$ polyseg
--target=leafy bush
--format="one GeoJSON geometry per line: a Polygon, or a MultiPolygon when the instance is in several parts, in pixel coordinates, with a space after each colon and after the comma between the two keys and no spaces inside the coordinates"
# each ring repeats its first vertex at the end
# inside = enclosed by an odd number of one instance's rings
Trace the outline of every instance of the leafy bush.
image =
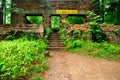
{"type": "Polygon", "coordinates": [[[32,71],[37,71],[42,72],[46,69],[46,65],[47,65],[44,59],[44,55],[42,53],[46,48],[47,47],[46,43],[42,40],[33,40],[29,41],[25,36],[24,38],[16,39],[18,40],[8,41],[2,41],[0,42],[0,46],[3,46],[1,47],[0,48],[0,57],[1,55],[0,62],[0,79],[5,80],[9,80],[13,79],[15,80],[19,78],[17,77],[24,76],[31,74],[29,72],[32,68],[31,69],[31,65],[33,65],[40,68],[39,69],[39,70],[36,69],[32,71]],[[35,62],[39,63],[38,65],[34,65],[33,63],[35,62]]]}
{"type": "Polygon", "coordinates": [[[44,39],[46,42],[49,36],[52,31],[49,27],[45,27],[45,34],[44,39]]]}
{"type": "Polygon", "coordinates": [[[115,45],[105,42],[98,43],[90,41],[85,41],[76,40],[72,41],[68,41],[67,44],[67,45],[65,49],[71,52],[84,53],[86,55],[94,57],[99,57],[109,59],[113,59],[111,60],[116,59],[120,57],[118,54],[120,51],[120,46],[115,45]]]}
{"type": "Polygon", "coordinates": [[[66,34],[66,28],[61,28],[59,32],[60,36],[60,38],[61,38],[63,43],[66,44],[66,39],[67,41],[66,34]]]}
{"type": "Polygon", "coordinates": [[[92,33],[92,37],[95,42],[102,42],[103,41],[103,37],[102,34],[103,34],[101,29],[100,28],[100,23],[99,23],[101,19],[100,16],[91,11],[89,11],[88,14],[88,16],[87,16],[89,19],[88,25],[90,26],[90,30],[92,33]]]}
{"type": "Polygon", "coordinates": [[[116,35],[119,35],[120,33],[120,28],[118,28],[113,31],[116,35]]]}
{"type": "Polygon", "coordinates": [[[30,80],[44,80],[40,77],[36,77],[38,78],[30,78],[30,80]]]}
{"type": "Polygon", "coordinates": [[[117,15],[116,11],[106,11],[104,15],[104,22],[106,22],[108,24],[116,24],[117,22],[117,15]]]}
{"type": "Polygon", "coordinates": [[[110,44],[106,42],[102,42],[104,43],[98,44],[96,46],[98,50],[95,51],[93,55],[93,56],[105,58],[111,59],[115,59],[118,58],[118,53],[120,50],[120,46],[115,46],[117,45],[110,44]]]}
{"type": "MultiPolygon", "coordinates": [[[[37,33],[23,32],[23,35],[21,36],[25,36],[28,40],[34,40],[39,39],[39,34],[37,33]]],[[[16,35],[15,34],[15,36],[16,36],[16,35]]]]}
{"type": "Polygon", "coordinates": [[[10,31],[4,31],[2,34],[2,35],[4,38],[2,39],[7,40],[13,40],[23,37],[21,36],[25,36],[27,39],[31,40],[35,40],[39,38],[39,34],[37,33],[32,33],[28,31],[27,32],[19,31],[16,32],[12,30],[8,30],[10,31]]]}
{"type": "Polygon", "coordinates": [[[68,42],[67,40],[66,49],[78,48],[81,48],[82,46],[82,42],[79,40],[69,40],[68,42]]]}

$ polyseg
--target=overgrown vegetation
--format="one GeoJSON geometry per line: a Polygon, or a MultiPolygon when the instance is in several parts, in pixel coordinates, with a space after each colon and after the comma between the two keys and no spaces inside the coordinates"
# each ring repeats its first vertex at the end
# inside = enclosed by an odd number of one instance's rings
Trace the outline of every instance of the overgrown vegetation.
{"type": "Polygon", "coordinates": [[[4,31],[2,34],[3,38],[3,40],[12,40],[20,38],[23,36],[24,36],[28,39],[30,40],[34,40],[39,39],[39,34],[37,33],[32,33],[28,31],[28,32],[17,31],[9,30],[8,31],[4,31]]]}
{"type": "Polygon", "coordinates": [[[120,33],[120,28],[118,28],[113,31],[116,35],[119,35],[120,33]]]}
{"type": "MultiPolygon", "coordinates": [[[[79,33],[78,34],[78,30],[77,28],[72,30],[71,32],[73,32],[70,35],[70,39],[66,39],[66,30],[65,28],[61,29],[59,33],[60,33],[61,37],[62,40],[65,45],[66,45],[65,50],[70,51],[68,52],[78,53],[94,57],[98,57],[107,59],[111,59],[112,60],[120,58],[120,55],[118,55],[120,51],[120,46],[118,45],[111,44],[105,41],[105,39],[103,37],[103,33],[100,27],[102,24],[100,23],[101,19],[100,16],[96,15],[95,13],[90,11],[88,15],[89,20],[88,24],[89,26],[89,30],[87,31],[92,33],[92,41],[85,40],[82,38],[86,36],[82,31],[79,33]]],[[[119,34],[119,28],[114,31],[116,32],[114,33],[119,34]]]]}
{"type": "Polygon", "coordinates": [[[119,15],[120,7],[120,0],[90,0],[92,1],[95,8],[95,13],[100,14],[102,18],[102,22],[101,20],[102,23],[112,24],[116,25],[114,24],[119,24],[120,18],[119,20],[120,13],[119,15]]]}
{"type": "Polygon", "coordinates": [[[66,50],[73,53],[79,53],[85,55],[87,55],[93,57],[98,57],[107,59],[114,60],[120,58],[120,55],[118,55],[120,51],[120,46],[111,44],[106,42],[98,43],[90,41],[83,41],[79,40],[76,40],[72,41],[68,41],[68,42],[65,49],[66,50]]]}
{"type": "Polygon", "coordinates": [[[45,34],[44,39],[47,43],[48,42],[48,38],[50,34],[52,31],[49,27],[45,27],[45,34]]]}
{"type": "Polygon", "coordinates": [[[66,28],[61,28],[59,32],[60,36],[60,38],[61,38],[63,43],[66,44],[67,39],[66,36],[66,28]]]}
{"type": "Polygon", "coordinates": [[[84,22],[84,17],[82,16],[68,16],[67,23],[68,24],[83,24],[84,22]]]}
{"type": "Polygon", "coordinates": [[[0,42],[0,46],[3,46],[1,47],[0,48],[0,58],[1,56],[0,61],[0,79],[3,80],[17,80],[21,77],[22,77],[26,76],[31,75],[36,72],[43,73],[46,68],[47,64],[45,60],[44,61],[44,56],[43,51],[47,48],[47,44],[42,40],[29,40],[28,38],[24,37],[22,38],[21,38],[11,41],[2,41],[0,42]]]}
{"type": "Polygon", "coordinates": [[[54,29],[60,28],[60,17],[58,16],[52,16],[51,19],[51,27],[54,29]]]}
{"type": "Polygon", "coordinates": [[[91,11],[90,12],[89,10],[88,15],[89,20],[88,25],[91,27],[89,28],[92,34],[93,41],[100,42],[104,41],[103,40],[103,38],[102,33],[103,35],[102,31],[100,27],[100,23],[99,23],[101,20],[100,16],[91,11]]]}

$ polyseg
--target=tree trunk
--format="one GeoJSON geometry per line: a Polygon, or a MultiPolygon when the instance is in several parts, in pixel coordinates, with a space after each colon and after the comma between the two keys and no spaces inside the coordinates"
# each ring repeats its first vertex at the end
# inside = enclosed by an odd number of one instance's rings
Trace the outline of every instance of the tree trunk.
{"type": "Polygon", "coordinates": [[[4,2],[6,1],[2,0],[1,2],[2,2],[0,10],[0,24],[3,24],[3,12],[4,2]]]}
{"type": "Polygon", "coordinates": [[[104,0],[100,0],[100,14],[102,18],[102,22],[104,22],[104,0]]]}
{"type": "Polygon", "coordinates": [[[117,10],[117,24],[120,25],[120,0],[118,1],[117,10]]]}
{"type": "Polygon", "coordinates": [[[2,4],[3,16],[3,24],[5,24],[6,20],[5,10],[6,8],[6,0],[2,0],[2,4]]]}

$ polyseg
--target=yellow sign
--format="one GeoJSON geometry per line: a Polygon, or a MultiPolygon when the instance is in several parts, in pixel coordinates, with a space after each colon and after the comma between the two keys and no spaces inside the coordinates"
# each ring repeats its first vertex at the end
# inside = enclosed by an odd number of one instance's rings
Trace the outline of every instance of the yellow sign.
{"type": "Polygon", "coordinates": [[[64,19],[63,18],[62,23],[66,23],[66,20],[64,19]]]}
{"type": "Polygon", "coordinates": [[[78,14],[78,10],[56,10],[56,14],[78,14]]]}

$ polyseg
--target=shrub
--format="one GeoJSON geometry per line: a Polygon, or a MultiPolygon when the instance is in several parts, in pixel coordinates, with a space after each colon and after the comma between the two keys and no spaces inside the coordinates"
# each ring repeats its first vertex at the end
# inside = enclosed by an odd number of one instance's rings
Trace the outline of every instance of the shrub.
{"type": "Polygon", "coordinates": [[[75,40],[73,41],[68,41],[66,48],[65,47],[66,50],[74,53],[74,52],[77,53],[81,53],[81,52],[85,54],[83,55],[86,55],[94,57],[98,57],[108,59],[115,60],[113,59],[118,59],[120,56],[118,54],[120,51],[120,46],[111,44],[106,42],[96,43],[98,42],[86,41],[75,40]]]}
{"type": "Polygon", "coordinates": [[[61,28],[59,32],[60,36],[60,38],[61,38],[63,43],[66,44],[66,39],[67,41],[66,34],[66,28],[61,28]]]}
{"type": "Polygon", "coordinates": [[[120,28],[118,28],[113,31],[116,35],[119,35],[120,33],[120,28]]]}
{"type": "Polygon", "coordinates": [[[91,11],[89,11],[88,14],[88,16],[87,16],[89,19],[88,25],[90,26],[90,30],[92,34],[93,41],[98,42],[102,42],[103,40],[103,34],[101,29],[100,28],[100,23],[99,23],[101,19],[100,16],[91,11]]]}
{"type": "Polygon", "coordinates": [[[49,27],[45,27],[45,35],[44,38],[46,42],[49,36],[52,31],[49,27]]]}
{"type": "Polygon", "coordinates": [[[1,47],[0,48],[0,57],[1,55],[0,62],[0,79],[5,80],[18,79],[18,77],[23,76],[29,75],[30,73],[29,74],[30,68],[30,66],[34,64],[32,63],[35,62],[39,63],[39,71],[42,72],[44,71],[46,67],[46,63],[44,59],[44,55],[42,53],[46,48],[47,47],[46,43],[42,40],[33,40],[29,41],[25,36],[24,38],[16,39],[18,40],[8,41],[2,41],[0,42],[0,46],[3,46],[1,47]]]}
{"type": "Polygon", "coordinates": [[[79,48],[83,47],[82,46],[82,42],[79,40],[68,40],[66,44],[66,49],[79,48]]]}

